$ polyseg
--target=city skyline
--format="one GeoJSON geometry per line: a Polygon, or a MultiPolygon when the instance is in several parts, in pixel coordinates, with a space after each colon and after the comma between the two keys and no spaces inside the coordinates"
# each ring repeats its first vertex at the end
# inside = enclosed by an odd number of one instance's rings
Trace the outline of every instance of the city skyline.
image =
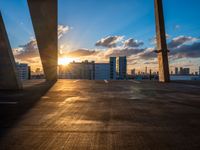
{"type": "MultiPolygon", "coordinates": [[[[94,60],[97,62],[107,62],[107,59],[111,56],[127,56],[128,64],[128,72],[134,68],[141,70],[147,66],[153,70],[157,71],[157,55],[153,52],[155,48],[154,38],[155,34],[155,27],[154,10],[153,2],[144,0],[140,1],[138,0],[132,1],[128,0],[124,1],[101,1],[95,1],[88,0],[83,2],[79,0],[70,1],[59,0],[58,33],[60,57],[67,57],[68,59],[82,61],[86,59],[90,61],[94,60]]],[[[168,43],[168,47],[171,51],[170,56],[170,67],[172,71],[176,67],[190,67],[193,72],[198,71],[198,66],[200,66],[200,42],[199,38],[200,28],[200,23],[195,19],[200,17],[198,11],[199,0],[195,0],[188,6],[188,0],[177,1],[169,0],[168,1],[164,0],[165,20],[168,43]],[[184,11],[186,7],[188,10],[184,11]],[[175,9],[177,7],[180,9],[175,9]]],[[[41,66],[39,55],[28,8],[26,0],[18,1],[16,0],[0,1],[0,7],[6,26],[15,57],[17,61],[28,63],[35,69],[41,66]]]]}

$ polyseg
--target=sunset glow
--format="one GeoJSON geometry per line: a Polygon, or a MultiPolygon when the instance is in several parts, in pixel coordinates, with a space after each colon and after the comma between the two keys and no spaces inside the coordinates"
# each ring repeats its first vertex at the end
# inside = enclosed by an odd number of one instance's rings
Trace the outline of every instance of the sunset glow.
{"type": "Polygon", "coordinates": [[[63,57],[62,57],[58,59],[58,65],[67,65],[72,62],[75,61],[75,58],[63,57]]]}

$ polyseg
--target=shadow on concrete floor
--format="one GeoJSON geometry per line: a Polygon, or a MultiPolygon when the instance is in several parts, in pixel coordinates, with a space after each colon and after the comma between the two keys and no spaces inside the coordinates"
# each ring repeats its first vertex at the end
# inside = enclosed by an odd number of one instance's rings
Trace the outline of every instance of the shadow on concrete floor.
{"type": "Polygon", "coordinates": [[[13,126],[19,121],[20,121],[20,117],[33,107],[40,99],[54,84],[55,83],[47,82],[43,81],[45,80],[41,80],[39,81],[30,81],[28,82],[26,81],[23,86],[24,86],[24,89],[19,91],[14,91],[0,90],[0,128],[1,126],[0,133],[0,139],[7,131],[7,129],[13,126]]]}

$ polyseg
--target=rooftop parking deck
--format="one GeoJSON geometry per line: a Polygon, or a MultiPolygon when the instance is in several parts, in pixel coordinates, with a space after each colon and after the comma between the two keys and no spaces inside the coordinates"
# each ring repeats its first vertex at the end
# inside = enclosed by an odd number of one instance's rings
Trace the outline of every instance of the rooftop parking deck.
{"type": "Polygon", "coordinates": [[[0,128],[0,149],[20,150],[25,149],[53,149],[64,149],[68,150],[73,149],[97,149],[104,150],[108,149],[139,150],[190,150],[200,150],[200,83],[184,82],[169,83],[165,84],[151,81],[97,81],[75,80],[58,80],[58,82],[48,90],[50,86],[48,83],[42,82],[38,84],[32,83],[26,83],[26,87],[24,91],[12,92],[1,91],[0,98],[1,117],[0,128]],[[15,113],[11,112],[15,107],[15,113]],[[22,109],[24,113],[19,113],[22,109]],[[13,103],[5,103],[6,101],[13,103]]]}

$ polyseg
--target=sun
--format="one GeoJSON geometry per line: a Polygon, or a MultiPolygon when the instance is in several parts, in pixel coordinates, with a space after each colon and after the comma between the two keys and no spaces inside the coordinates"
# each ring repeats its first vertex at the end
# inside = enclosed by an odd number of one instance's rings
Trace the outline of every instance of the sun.
{"type": "Polygon", "coordinates": [[[67,65],[75,60],[74,58],[64,57],[62,57],[58,59],[58,65],[67,65]]]}

